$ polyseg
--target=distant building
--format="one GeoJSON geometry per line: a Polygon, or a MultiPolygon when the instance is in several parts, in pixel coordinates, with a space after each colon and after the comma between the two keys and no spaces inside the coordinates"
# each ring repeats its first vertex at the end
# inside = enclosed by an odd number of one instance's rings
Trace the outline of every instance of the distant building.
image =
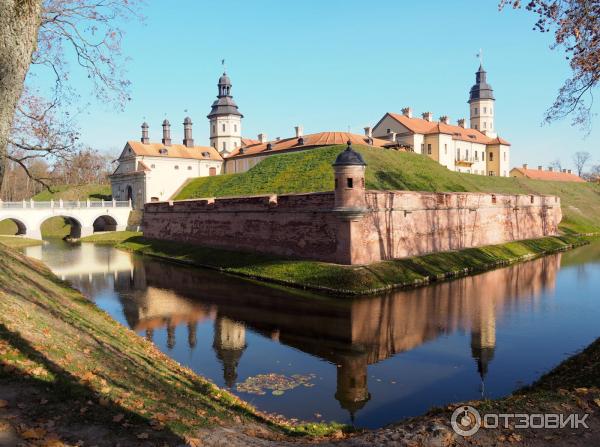
{"type": "Polygon", "coordinates": [[[165,119],[162,125],[163,129],[163,137],[161,143],[151,143],[149,137],[149,127],[147,123],[142,123],[142,136],[140,141],[128,141],[118,159],[118,166],[110,178],[113,198],[117,200],[126,200],[131,199],[135,208],[140,208],[145,203],[152,201],[162,201],[167,200],[190,178],[221,174],[223,161],[219,153],[212,147],[195,146],[192,136],[192,122],[189,117],[184,120],[184,135],[183,144],[172,144],[170,133],[170,122],[165,119]]]}
{"type": "Polygon", "coordinates": [[[541,165],[536,169],[529,169],[527,163],[522,166],[511,169],[510,174],[511,177],[523,177],[538,180],[572,182],[585,182],[585,180],[573,173],[570,169],[556,170],[554,168],[550,167],[545,171],[541,165]]]}
{"type": "Polygon", "coordinates": [[[459,119],[457,125],[451,125],[448,116],[441,116],[438,121],[434,121],[432,112],[424,112],[421,118],[413,117],[411,108],[407,107],[403,109],[401,114],[386,113],[374,127],[371,133],[374,137],[396,142],[408,147],[414,152],[426,155],[453,171],[482,175],[499,176],[509,176],[510,143],[498,136],[495,130],[494,115],[494,106],[495,100],[492,88],[487,82],[485,71],[481,65],[476,74],[476,82],[471,89],[469,97],[470,111],[470,128],[465,126],[465,119],[459,119]]]}
{"type": "Polygon", "coordinates": [[[229,156],[225,158],[225,174],[245,172],[269,156],[283,153],[303,151],[331,145],[345,145],[349,140],[352,144],[359,145],[366,145],[378,147],[384,147],[394,145],[387,141],[345,132],[322,132],[308,135],[304,135],[301,126],[296,126],[296,137],[281,139],[277,139],[273,141],[267,141],[264,134],[259,135],[259,140],[248,144],[233,151],[229,156]]]}

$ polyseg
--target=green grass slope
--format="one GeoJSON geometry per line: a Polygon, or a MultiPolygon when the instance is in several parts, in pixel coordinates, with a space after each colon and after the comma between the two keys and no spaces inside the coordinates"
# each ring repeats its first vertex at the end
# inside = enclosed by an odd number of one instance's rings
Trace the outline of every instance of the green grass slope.
{"type": "MultiPolygon", "coordinates": [[[[600,232],[600,185],[588,183],[551,182],[512,178],[494,177],[457,173],[449,170],[423,155],[361,146],[356,148],[364,157],[368,165],[366,172],[366,188],[377,190],[403,190],[449,192],[490,192],[516,194],[548,194],[561,196],[564,217],[561,227],[565,232],[580,233],[600,232]]],[[[194,198],[245,195],[296,193],[333,190],[334,184],[331,165],[344,146],[332,146],[319,149],[271,156],[245,173],[192,179],[174,199],[179,200],[194,198]]]]}
{"type": "Polygon", "coordinates": [[[83,200],[89,199],[93,201],[102,200],[102,199],[111,200],[111,189],[110,185],[88,184],[90,185],[80,185],[76,186],[70,185],[65,185],[53,186],[51,191],[44,190],[33,197],[33,201],[44,201],[57,200],[61,199],[66,201],[83,200]]]}

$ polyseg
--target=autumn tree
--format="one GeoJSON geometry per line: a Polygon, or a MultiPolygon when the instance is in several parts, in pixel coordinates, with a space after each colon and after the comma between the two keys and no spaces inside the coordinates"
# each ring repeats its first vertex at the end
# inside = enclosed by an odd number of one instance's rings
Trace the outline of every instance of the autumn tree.
{"type": "Polygon", "coordinates": [[[600,0],[500,0],[500,9],[509,6],[516,8],[523,7],[537,15],[537,21],[533,29],[544,33],[553,32],[554,38],[553,49],[560,48],[564,51],[569,62],[572,74],[564,83],[551,107],[546,111],[545,122],[551,122],[571,115],[573,124],[589,130],[591,125],[591,109],[593,101],[592,90],[597,86],[600,79],[600,0]]]}
{"type": "Polygon", "coordinates": [[[591,153],[584,151],[577,151],[573,156],[572,160],[574,164],[576,171],[577,171],[577,175],[581,177],[584,172],[585,166],[589,162],[591,158],[591,153]]]}
{"type": "Polygon", "coordinates": [[[0,5],[0,47],[9,49],[0,53],[0,183],[3,179],[6,164],[9,159],[25,170],[30,159],[39,158],[54,161],[63,159],[79,149],[76,123],[71,113],[62,111],[72,109],[72,102],[78,94],[69,82],[69,74],[74,70],[83,70],[89,80],[94,96],[102,102],[121,109],[129,97],[128,89],[129,84],[124,75],[123,67],[125,59],[121,50],[123,33],[119,26],[126,18],[140,17],[138,11],[140,0],[1,0],[0,5]],[[53,78],[53,91],[38,92],[29,84],[35,84],[35,78],[30,76],[25,80],[30,65],[36,67],[36,72],[53,78]],[[24,81],[28,87],[23,94],[24,81]]]}

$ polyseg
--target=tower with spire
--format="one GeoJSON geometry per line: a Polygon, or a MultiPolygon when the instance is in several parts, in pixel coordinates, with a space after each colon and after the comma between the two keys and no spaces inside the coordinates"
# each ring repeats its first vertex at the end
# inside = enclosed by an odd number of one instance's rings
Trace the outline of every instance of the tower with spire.
{"type": "Polygon", "coordinates": [[[213,102],[211,110],[207,117],[210,122],[210,144],[222,155],[227,155],[237,148],[241,146],[241,120],[243,116],[239,111],[237,105],[231,95],[232,83],[225,71],[218,81],[218,92],[217,99],[213,102]]]}
{"type": "Polygon", "coordinates": [[[494,118],[494,106],[495,100],[492,87],[487,82],[487,74],[481,62],[479,68],[476,74],[476,81],[470,91],[469,103],[470,107],[470,127],[479,131],[492,138],[496,137],[494,118]]]}

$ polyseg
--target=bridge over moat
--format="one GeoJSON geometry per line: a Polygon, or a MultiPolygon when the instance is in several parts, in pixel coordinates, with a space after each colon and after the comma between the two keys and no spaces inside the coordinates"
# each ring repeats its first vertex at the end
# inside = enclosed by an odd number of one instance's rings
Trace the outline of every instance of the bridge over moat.
{"type": "Polygon", "coordinates": [[[30,200],[19,202],[0,202],[0,221],[7,220],[13,221],[18,229],[17,234],[34,239],[42,239],[41,226],[47,220],[54,217],[61,217],[67,220],[71,225],[71,237],[78,238],[90,235],[97,231],[122,231],[126,229],[130,211],[132,210],[131,201],[88,201],[61,201],[38,202],[30,200]]]}

